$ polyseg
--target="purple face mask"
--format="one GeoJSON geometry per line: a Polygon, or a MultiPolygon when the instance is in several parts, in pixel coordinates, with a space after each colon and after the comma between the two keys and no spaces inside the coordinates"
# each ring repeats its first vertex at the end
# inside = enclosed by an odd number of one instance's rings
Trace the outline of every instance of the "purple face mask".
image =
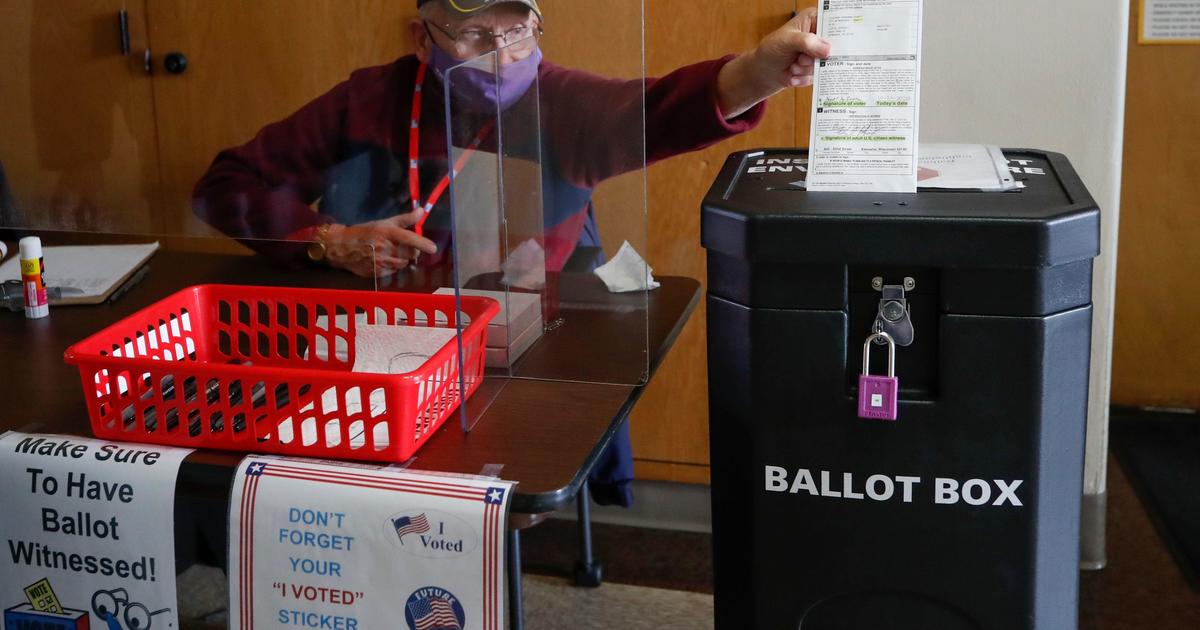
{"type": "MultiPolygon", "coordinates": [[[[498,109],[503,112],[514,105],[529,89],[536,79],[542,56],[541,48],[535,47],[526,59],[499,65],[499,76],[482,68],[468,66],[455,69],[451,76],[453,94],[452,101],[475,113],[495,113],[498,109]]],[[[445,84],[446,73],[464,62],[455,58],[434,44],[430,64],[445,84]]],[[[480,65],[489,65],[491,61],[483,61],[480,65]]]]}

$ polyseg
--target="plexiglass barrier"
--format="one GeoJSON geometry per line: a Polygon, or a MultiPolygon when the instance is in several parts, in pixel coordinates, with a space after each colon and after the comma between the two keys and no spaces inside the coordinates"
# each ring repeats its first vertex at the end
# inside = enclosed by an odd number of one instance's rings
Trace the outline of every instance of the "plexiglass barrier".
{"type": "MultiPolygon", "coordinates": [[[[497,378],[520,378],[634,385],[644,384],[648,373],[648,298],[645,283],[635,288],[610,286],[594,271],[616,256],[622,247],[647,253],[643,84],[639,41],[623,42],[623,55],[631,48],[629,79],[603,78],[583,70],[554,67],[530,74],[521,66],[538,53],[531,42],[515,42],[504,49],[466,61],[446,73],[446,117],[451,159],[458,166],[451,183],[456,269],[459,295],[490,295],[502,302],[501,313],[488,331],[489,374],[497,378]]],[[[645,261],[625,266],[626,275],[647,278],[645,261]]],[[[626,3],[625,9],[640,18],[640,3],[626,3]]]]}

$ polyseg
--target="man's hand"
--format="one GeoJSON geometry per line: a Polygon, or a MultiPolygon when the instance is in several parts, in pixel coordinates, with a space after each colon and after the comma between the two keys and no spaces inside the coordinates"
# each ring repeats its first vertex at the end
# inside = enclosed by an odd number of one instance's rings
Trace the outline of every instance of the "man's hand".
{"type": "Polygon", "coordinates": [[[732,60],[723,67],[718,77],[718,97],[721,110],[727,120],[742,114],[767,98],[789,87],[802,87],[812,85],[815,60],[827,58],[830,54],[830,44],[815,35],[817,8],[811,7],[801,11],[785,25],[765,37],[757,48],[732,60]]]}
{"type": "Polygon", "coordinates": [[[390,275],[410,264],[421,252],[432,255],[437,252],[437,246],[431,241],[408,229],[420,219],[420,212],[414,211],[385,219],[350,226],[332,225],[325,236],[326,258],[332,266],[346,269],[362,277],[380,277],[390,275]]]}

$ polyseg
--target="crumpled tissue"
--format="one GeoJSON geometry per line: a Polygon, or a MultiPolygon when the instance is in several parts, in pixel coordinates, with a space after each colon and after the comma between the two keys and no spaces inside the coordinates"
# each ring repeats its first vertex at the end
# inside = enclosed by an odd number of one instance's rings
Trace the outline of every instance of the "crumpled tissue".
{"type": "Polygon", "coordinates": [[[604,282],[610,292],[615,293],[657,289],[661,284],[654,280],[651,267],[646,262],[634,249],[629,242],[625,241],[615,256],[609,261],[593,271],[604,282]]]}
{"type": "Polygon", "coordinates": [[[533,290],[539,290],[545,287],[546,278],[545,269],[545,252],[542,246],[534,239],[527,239],[515,248],[501,265],[503,273],[501,282],[507,286],[533,290]]]}

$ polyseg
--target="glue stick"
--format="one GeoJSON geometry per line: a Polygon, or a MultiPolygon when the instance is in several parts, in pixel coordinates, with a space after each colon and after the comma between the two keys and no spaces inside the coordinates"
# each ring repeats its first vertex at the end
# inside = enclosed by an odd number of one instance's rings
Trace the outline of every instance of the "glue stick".
{"type": "Polygon", "coordinates": [[[44,279],[44,265],[41,240],[37,237],[25,237],[19,241],[19,252],[20,264],[25,301],[25,313],[27,318],[33,319],[46,317],[49,313],[48,299],[44,279]]]}

